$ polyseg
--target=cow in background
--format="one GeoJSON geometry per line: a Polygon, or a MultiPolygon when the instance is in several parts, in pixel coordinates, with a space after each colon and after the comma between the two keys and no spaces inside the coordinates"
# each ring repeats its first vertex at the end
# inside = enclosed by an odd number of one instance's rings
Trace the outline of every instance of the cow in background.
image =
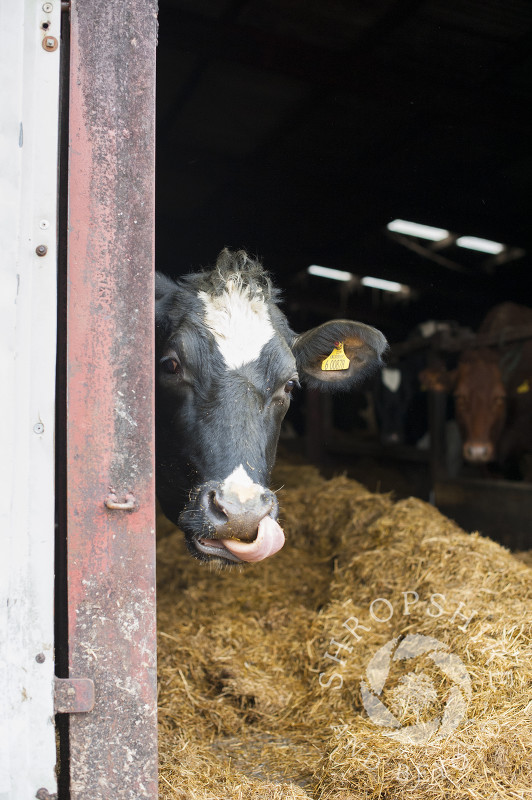
{"type": "MultiPolygon", "coordinates": [[[[428,447],[428,413],[425,387],[419,376],[435,358],[424,346],[403,356],[389,358],[386,365],[375,379],[373,390],[374,404],[381,442],[386,445],[396,445],[405,444],[413,446],[428,447]]],[[[437,334],[445,333],[449,335],[455,334],[459,329],[457,322],[428,320],[416,326],[408,336],[407,342],[417,339],[427,340],[437,334]]],[[[442,363],[438,360],[438,368],[443,367],[442,363]]]]}
{"type": "Polygon", "coordinates": [[[419,404],[420,388],[418,374],[424,362],[420,360],[420,353],[415,353],[400,359],[389,362],[382,370],[375,381],[373,395],[375,411],[380,440],[385,445],[415,445],[427,430],[427,415],[423,403],[419,404]]]}
{"type": "Polygon", "coordinates": [[[282,420],[289,406],[292,393],[299,381],[322,390],[351,389],[379,366],[387,343],[382,333],[367,325],[347,320],[333,320],[299,335],[293,332],[279,306],[279,294],[259,262],[249,258],[246,253],[223,250],[214,269],[186,276],[174,281],[158,273],[156,283],[156,494],[166,516],[182,528],[190,552],[200,560],[223,564],[259,561],[281,549],[285,536],[277,522],[278,506],[275,495],[268,487],[282,420]]]}
{"type": "Polygon", "coordinates": [[[506,302],[495,307],[489,312],[477,332],[478,336],[494,336],[498,341],[492,346],[466,349],[462,354],[455,370],[426,370],[422,378],[431,389],[438,391],[452,391],[454,395],[456,419],[462,435],[464,460],[471,464],[487,464],[496,461],[507,478],[531,477],[528,463],[523,470],[524,457],[532,451],[532,339],[504,342],[510,329],[532,324],[532,309],[514,303],[506,302]]]}

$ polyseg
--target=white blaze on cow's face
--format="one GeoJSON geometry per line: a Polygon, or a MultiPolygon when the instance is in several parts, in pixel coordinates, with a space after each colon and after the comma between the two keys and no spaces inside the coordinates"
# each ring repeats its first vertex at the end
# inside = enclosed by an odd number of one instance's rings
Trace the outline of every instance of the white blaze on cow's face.
{"type": "Polygon", "coordinates": [[[241,503],[245,503],[252,499],[258,494],[264,492],[264,488],[259,484],[255,484],[244,468],[241,463],[230,475],[225,478],[221,485],[221,490],[225,493],[229,492],[237,496],[241,503]]]}
{"type": "Polygon", "coordinates": [[[381,374],[382,383],[393,393],[397,392],[400,387],[402,377],[400,369],[390,368],[383,368],[381,374]]]}
{"type": "Polygon", "coordinates": [[[266,302],[261,296],[251,296],[249,287],[243,285],[236,280],[229,280],[225,290],[220,296],[210,296],[201,290],[198,295],[204,306],[204,322],[211,331],[228,369],[236,369],[259,358],[262,349],[272,338],[275,332],[271,322],[266,302]]]}

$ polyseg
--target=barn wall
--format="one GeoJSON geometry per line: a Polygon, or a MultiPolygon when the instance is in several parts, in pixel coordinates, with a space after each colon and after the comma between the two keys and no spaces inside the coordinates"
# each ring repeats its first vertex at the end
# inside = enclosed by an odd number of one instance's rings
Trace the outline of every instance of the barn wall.
{"type": "Polygon", "coordinates": [[[55,746],[53,720],[54,426],[56,317],[56,217],[60,3],[47,4],[30,0],[1,4],[2,47],[0,53],[2,84],[2,115],[0,129],[0,238],[2,245],[0,280],[0,454],[0,588],[7,595],[0,601],[0,693],[3,712],[0,716],[0,796],[3,800],[35,797],[39,789],[55,792],[55,746]]]}

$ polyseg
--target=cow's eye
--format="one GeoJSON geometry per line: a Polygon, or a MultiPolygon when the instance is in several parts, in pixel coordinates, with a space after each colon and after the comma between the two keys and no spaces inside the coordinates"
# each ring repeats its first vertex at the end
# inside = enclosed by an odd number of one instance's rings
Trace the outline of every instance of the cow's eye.
{"type": "Polygon", "coordinates": [[[169,355],[160,360],[161,370],[167,374],[173,374],[175,375],[181,373],[181,366],[176,356],[169,355]]]}
{"type": "Polygon", "coordinates": [[[292,392],[295,388],[299,388],[299,384],[297,380],[295,379],[291,379],[285,384],[284,389],[285,393],[289,394],[293,393],[292,392]]]}

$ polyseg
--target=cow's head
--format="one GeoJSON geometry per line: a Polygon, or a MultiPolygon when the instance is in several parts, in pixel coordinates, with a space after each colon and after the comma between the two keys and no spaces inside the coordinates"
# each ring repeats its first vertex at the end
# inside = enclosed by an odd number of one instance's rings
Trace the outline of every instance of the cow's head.
{"type": "Polygon", "coordinates": [[[437,391],[452,390],[454,394],[456,419],[463,439],[463,456],[466,461],[479,464],[493,461],[496,456],[496,448],[504,426],[506,415],[506,391],[499,364],[499,357],[495,352],[485,349],[473,349],[462,354],[456,370],[450,371],[443,369],[425,370],[420,376],[427,388],[437,391]]]}
{"type": "Polygon", "coordinates": [[[473,350],[463,355],[457,367],[454,389],[456,417],[463,439],[463,456],[467,461],[475,463],[486,463],[495,460],[496,447],[503,429],[506,415],[506,392],[502,377],[497,354],[486,350],[473,350]]]}
{"type": "Polygon", "coordinates": [[[294,334],[277,304],[278,294],[260,264],[248,258],[243,251],[232,253],[224,249],[212,271],[188,275],[175,282],[158,274],[156,290],[156,327],[157,389],[156,394],[157,494],[165,514],[183,529],[191,554],[203,560],[224,563],[261,560],[281,548],[285,537],[276,521],[279,504],[268,487],[282,420],[288,408],[293,390],[301,380],[315,388],[350,388],[377,367],[386,344],[383,334],[367,325],[344,320],[331,321],[301,335],[294,334]],[[347,369],[324,371],[321,365],[340,341],[350,364],[347,369]]]}

